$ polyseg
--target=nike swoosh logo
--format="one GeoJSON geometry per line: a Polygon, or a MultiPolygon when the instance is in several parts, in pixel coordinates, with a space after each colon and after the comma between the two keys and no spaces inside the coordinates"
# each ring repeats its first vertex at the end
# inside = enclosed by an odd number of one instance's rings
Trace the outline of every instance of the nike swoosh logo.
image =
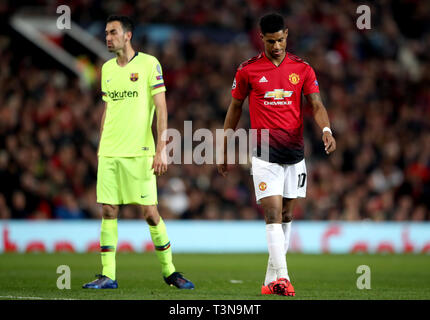
{"type": "Polygon", "coordinates": [[[141,195],[141,198],[143,198],[147,197],[147,195],[143,195],[145,196],[141,195]]]}
{"type": "Polygon", "coordinates": [[[108,82],[109,82],[113,79],[109,79],[107,80],[105,81],[108,82]]]}

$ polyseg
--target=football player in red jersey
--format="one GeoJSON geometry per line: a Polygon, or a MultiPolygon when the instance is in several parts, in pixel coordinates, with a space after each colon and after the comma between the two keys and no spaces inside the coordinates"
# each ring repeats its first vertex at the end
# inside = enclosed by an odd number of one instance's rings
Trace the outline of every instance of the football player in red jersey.
{"type": "MultiPolygon", "coordinates": [[[[261,294],[276,294],[290,296],[296,295],[288,274],[286,258],[289,243],[294,204],[297,198],[304,198],[306,194],[307,177],[304,157],[302,93],[313,108],[314,119],[321,129],[322,139],[327,155],[336,149],[336,142],[331,132],[329,118],[320,96],[318,82],[313,69],[308,63],[286,51],[288,30],[285,26],[283,17],[274,13],[263,16],[260,21],[261,37],[264,44],[264,52],[240,65],[236,73],[232,89],[232,99],[228,109],[224,124],[224,130],[231,129],[235,130],[241,115],[244,100],[248,95],[251,128],[257,130],[257,145],[252,156],[252,172],[257,202],[262,206],[265,216],[269,258],[265,281],[261,290],[261,294]],[[269,129],[268,141],[264,140],[261,130],[269,129]],[[268,142],[268,148],[264,148],[263,144],[268,142]]],[[[224,164],[218,164],[218,170],[224,177],[227,173],[227,151],[224,147],[224,164]]],[[[227,136],[223,142],[225,147],[227,143],[227,136]]]]}

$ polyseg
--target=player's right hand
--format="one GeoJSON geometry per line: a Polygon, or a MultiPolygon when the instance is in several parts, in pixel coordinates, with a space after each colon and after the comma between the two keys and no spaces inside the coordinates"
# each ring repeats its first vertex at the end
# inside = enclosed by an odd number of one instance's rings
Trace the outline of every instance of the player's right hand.
{"type": "Polygon", "coordinates": [[[226,177],[228,170],[227,163],[222,163],[224,164],[219,164],[217,165],[218,171],[223,177],[226,177]]]}
{"type": "MultiPolygon", "coordinates": [[[[222,154],[222,163],[218,164],[217,165],[218,171],[223,177],[227,177],[226,176],[228,172],[228,161],[227,152],[225,151],[222,154]]],[[[224,151],[226,149],[223,147],[224,151]]],[[[217,160],[218,162],[218,159],[217,160]]]]}

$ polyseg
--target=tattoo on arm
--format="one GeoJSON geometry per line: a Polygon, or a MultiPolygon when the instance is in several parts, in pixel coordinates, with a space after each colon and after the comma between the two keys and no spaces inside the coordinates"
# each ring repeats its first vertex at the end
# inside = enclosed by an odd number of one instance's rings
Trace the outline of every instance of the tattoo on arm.
{"type": "Polygon", "coordinates": [[[316,92],[317,93],[313,93],[306,95],[306,97],[309,103],[312,104],[316,102],[321,102],[322,104],[322,102],[321,98],[320,93],[316,92]]]}
{"type": "Polygon", "coordinates": [[[317,123],[320,127],[321,129],[325,127],[330,127],[330,125],[327,112],[322,102],[321,98],[320,93],[312,93],[307,95],[306,96],[306,97],[308,101],[311,105],[313,109],[314,117],[317,123]]]}

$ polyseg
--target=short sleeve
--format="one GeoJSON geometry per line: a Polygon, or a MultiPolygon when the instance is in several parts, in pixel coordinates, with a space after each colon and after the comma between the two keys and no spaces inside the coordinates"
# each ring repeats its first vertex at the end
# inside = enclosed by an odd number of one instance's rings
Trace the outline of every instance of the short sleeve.
{"type": "Polygon", "coordinates": [[[312,67],[309,66],[308,70],[307,75],[305,78],[303,88],[303,94],[306,95],[319,92],[319,85],[314,71],[312,67]]]}
{"type": "Polygon", "coordinates": [[[101,72],[101,88],[102,100],[109,103],[110,99],[108,95],[108,92],[106,75],[106,71],[103,70],[105,70],[103,66],[101,72]]]}
{"type": "Polygon", "coordinates": [[[163,77],[161,65],[158,60],[154,57],[151,74],[149,80],[149,84],[152,96],[161,92],[165,92],[166,90],[163,77]]]}
{"type": "Polygon", "coordinates": [[[232,87],[231,93],[232,97],[239,100],[243,100],[248,96],[249,90],[249,84],[248,77],[246,73],[243,69],[238,69],[235,76],[232,87]]]}

